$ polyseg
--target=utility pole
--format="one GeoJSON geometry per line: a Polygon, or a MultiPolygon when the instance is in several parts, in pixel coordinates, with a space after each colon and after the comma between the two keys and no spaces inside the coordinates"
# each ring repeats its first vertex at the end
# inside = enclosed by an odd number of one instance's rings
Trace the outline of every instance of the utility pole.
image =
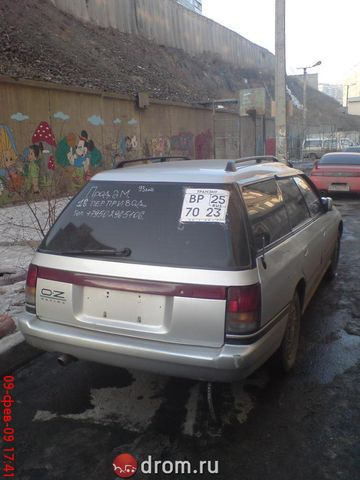
{"type": "Polygon", "coordinates": [[[285,0],[276,0],[275,11],[275,60],[276,64],[275,77],[275,100],[276,108],[275,121],[276,143],[276,155],[281,162],[287,163],[287,133],[286,110],[286,69],[285,46],[285,0]]]}
{"type": "Polygon", "coordinates": [[[306,137],[307,121],[307,68],[309,67],[304,67],[303,70],[303,129],[302,127],[303,135],[303,140],[304,142],[306,137]]]}
{"type": "Polygon", "coordinates": [[[348,106],[349,92],[349,88],[356,85],[356,83],[353,83],[345,85],[346,89],[346,103],[345,108],[346,106],[346,111],[348,114],[348,106]]]}
{"type": "MultiPolygon", "coordinates": [[[[317,66],[321,65],[322,62],[319,60],[314,64],[310,66],[297,68],[303,70],[303,122],[302,129],[303,145],[306,138],[307,128],[307,69],[316,67],[317,66]]],[[[302,157],[304,154],[304,146],[302,149],[302,157]]]]}

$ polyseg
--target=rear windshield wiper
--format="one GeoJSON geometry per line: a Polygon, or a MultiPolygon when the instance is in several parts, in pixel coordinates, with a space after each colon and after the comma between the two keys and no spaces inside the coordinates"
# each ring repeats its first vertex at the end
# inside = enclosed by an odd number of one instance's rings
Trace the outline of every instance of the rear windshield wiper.
{"type": "Polygon", "coordinates": [[[121,250],[111,249],[87,249],[67,250],[59,252],[62,255],[70,255],[93,256],[112,256],[127,257],[131,255],[131,248],[125,248],[121,250]]]}

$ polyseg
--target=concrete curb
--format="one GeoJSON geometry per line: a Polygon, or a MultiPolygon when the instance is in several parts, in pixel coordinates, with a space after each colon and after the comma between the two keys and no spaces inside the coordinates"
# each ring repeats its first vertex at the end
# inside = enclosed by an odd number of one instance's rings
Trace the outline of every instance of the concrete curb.
{"type": "Polygon", "coordinates": [[[22,342],[24,342],[24,338],[21,332],[17,331],[1,338],[0,339],[0,355],[2,355],[6,353],[11,349],[22,342]]]}

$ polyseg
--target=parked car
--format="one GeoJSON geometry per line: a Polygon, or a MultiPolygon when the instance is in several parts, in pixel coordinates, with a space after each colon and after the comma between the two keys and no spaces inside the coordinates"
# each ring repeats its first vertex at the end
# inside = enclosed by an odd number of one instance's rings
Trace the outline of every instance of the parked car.
{"type": "Polygon", "coordinates": [[[304,140],[302,146],[303,158],[310,158],[311,160],[315,160],[320,158],[325,152],[324,142],[323,138],[310,138],[304,140]]]}
{"type": "Polygon", "coordinates": [[[338,143],[339,145],[337,149],[339,151],[345,151],[349,148],[353,147],[354,145],[353,141],[352,141],[348,138],[344,137],[346,138],[343,138],[339,139],[338,143]]]}
{"type": "Polygon", "coordinates": [[[345,192],[360,193],[360,153],[352,152],[336,152],[326,154],[317,162],[315,164],[310,174],[310,178],[320,191],[325,194],[335,192],[345,192]]]}
{"type": "Polygon", "coordinates": [[[341,217],[329,198],[320,198],[316,189],[303,173],[267,157],[251,157],[237,160],[205,160],[159,163],[107,171],[96,175],[72,200],[61,214],[37,250],[28,271],[26,287],[26,311],[20,319],[20,328],[29,343],[43,350],[62,352],[61,362],[65,363],[72,357],[128,368],[146,370],[162,374],[214,381],[233,381],[249,375],[275,353],[281,367],[287,371],[294,366],[297,354],[301,316],[325,274],[334,275],[338,260],[342,225],[341,217]]]}
{"type": "Polygon", "coordinates": [[[327,153],[339,151],[343,151],[353,146],[353,142],[348,138],[344,137],[344,138],[339,139],[335,137],[330,137],[326,138],[309,138],[304,140],[303,145],[303,158],[309,158],[312,160],[320,159],[323,155],[327,153]]]}

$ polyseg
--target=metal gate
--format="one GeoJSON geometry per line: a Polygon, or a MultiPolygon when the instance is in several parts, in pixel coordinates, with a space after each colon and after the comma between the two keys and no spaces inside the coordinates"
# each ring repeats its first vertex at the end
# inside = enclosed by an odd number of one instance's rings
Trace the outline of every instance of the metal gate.
{"type": "Polygon", "coordinates": [[[223,159],[238,158],[241,156],[240,125],[240,117],[236,113],[232,113],[215,111],[214,114],[214,157],[218,159],[223,159]]]}

